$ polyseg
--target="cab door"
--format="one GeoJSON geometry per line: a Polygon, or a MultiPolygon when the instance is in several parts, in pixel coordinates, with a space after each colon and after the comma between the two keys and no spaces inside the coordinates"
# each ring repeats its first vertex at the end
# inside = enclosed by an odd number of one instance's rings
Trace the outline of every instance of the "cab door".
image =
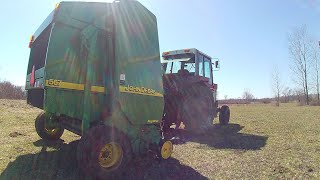
{"type": "Polygon", "coordinates": [[[197,68],[198,72],[197,75],[199,75],[201,77],[207,78],[208,80],[208,82],[211,86],[213,83],[213,79],[212,70],[211,59],[204,55],[200,53],[198,53],[198,59],[197,57],[198,64],[197,62],[198,67],[197,68]]]}
{"type": "Polygon", "coordinates": [[[204,72],[204,77],[208,78],[209,80],[208,84],[209,83],[211,85],[213,84],[213,80],[212,69],[211,59],[207,58],[209,57],[203,56],[204,58],[203,57],[204,72]]]}

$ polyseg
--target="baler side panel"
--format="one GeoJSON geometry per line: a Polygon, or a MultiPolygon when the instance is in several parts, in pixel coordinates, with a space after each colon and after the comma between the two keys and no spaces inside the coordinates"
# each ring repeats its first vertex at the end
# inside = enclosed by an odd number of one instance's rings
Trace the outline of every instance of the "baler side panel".
{"type": "Polygon", "coordinates": [[[142,6],[139,2],[133,1],[129,1],[124,3],[120,2],[115,16],[116,34],[116,63],[118,63],[117,78],[118,82],[121,82],[120,87],[120,96],[119,100],[123,111],[133,124],[157,123],[161,121],[164,103],[163,95],[163,85],[162,81],[158,35],[156,17],[149,11],[142,6]],[[119,76],[125,77],[125,80],[120,80],[119,76]]]}
{"type": "Polygon", "coordinates": [[[49,112],[67,115],[68,116],[81,119],[82,117],[83,96],[85,76],[85,64],[80,62],[80,32],[79,30],[57,22],[54,27],[52,33],[47,56],[46,71],[46,81],[45,104],[45,110],[49,112]]]}
{"type": "Polygon", "coordinates": [[[83,122],[83,129],[85,130],[90,127],[90,122],[102,120],[107,117],[110,111],[110,107],[109,96],[113,80],[112,81],[113,69],[109,67],[111,67],[112,53],[112,34],[106,31],[97,28],[92,26],[88,26],[87,28],[82,31],[82,52],[84,53],[82,57],[82,61],[86,63],[86,76],[84,97],[83,112],[84,113],[82,118],[83,122]]]}
{"type": "Polygon", "coordinates": [[[50,44],[46,69],[46,79],[47,83],[46,98],[46,110],[55,113],[82,120],[82,130],[86,130],[93,121],[101,120],[108,115],[110,107],[108,99],[109,90],[112,85],[113,72],[110,61],[113,55],[111,25],[106,19],[109,18],[111,12],[110,7],[105,5],[105,3],[73,3],[63,2],[57,16],[50,44]],[[60,85],[55,87],[55,82],[60,85]]]}

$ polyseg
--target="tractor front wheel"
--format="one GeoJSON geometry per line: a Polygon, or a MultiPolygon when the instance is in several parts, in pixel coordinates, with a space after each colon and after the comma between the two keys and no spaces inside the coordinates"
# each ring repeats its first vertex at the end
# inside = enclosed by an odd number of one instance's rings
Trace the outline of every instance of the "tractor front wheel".
{"type": "MultiPolygon", "coordinates": [[[[65,129],[58,125],[54,126],[48,126],[47,118],[45,112],[41,112],[37,117],[35,121],[35,128],[37,133],[42,139],[49,140],[59,140],[62,135],[65,129]]],[[[54,117],[49,117],[52,118],[54,117]]]]}
{"type": "Polygon", "coordinates": [[[88,130],[86,134],[82,136],[77,149],[77,157],[78,165],[83,172],[98,179],[121,179],[121,174],[126,168],[132,156],[131,144],[127,136],[114,128],[109,127],[104,125],[99,125],[88,130]]]}
{"type": "Polygon", "coordinates": [[[228,106],[224,105],[220,108],[219,121],[221,125],[227,125],[229,123],[230,119],[230,108],[228,106]]]}

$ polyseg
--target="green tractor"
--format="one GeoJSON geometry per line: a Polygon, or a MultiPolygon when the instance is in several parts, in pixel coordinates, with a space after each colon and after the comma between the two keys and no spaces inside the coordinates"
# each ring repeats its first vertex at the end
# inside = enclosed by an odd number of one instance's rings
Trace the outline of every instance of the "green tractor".
{"type": "Polygon", "coordinates": [[[137,1],[117,1],[113,3],[65,2],[59,3],[54,10],[42,24],[31,38],[29,45],[31,49],[26,79],[27,103],[44,110],[36,119],[35,123],[36,131],[40,137],[46,140],[58,140],[66,129],[81,136],[77,149],[77,159],[80,169],[98,178],[108,178],[121,174],[133,156],[141,156],[149,152],[162,159],[168,159],[171,155],[173,148],[172,143],[163,137],[162,121],[164,106],[163,85],[156,17],[137,1]]]}
{"type": "Polygon", "coordinates": [[[213,120],[219,112],[219,123],[226,126],[229,122],[230,116],[230,111],[229,107],[224,105],[220,109],[218,106],[218,102],[216,97],[217,91],[217,85],[213,81],[213,69],[219,69],[219,59],[212,63],[212,58],[199,50],[192,48],[194,49],[187,49],[165,52],[162,54],[163,60],[162,62],[163,66],[163,80],[165,99],[165,104],[163,128],[166,133],[174,123],[178,127],[183,122],[185,126],[185,129],[197,134],[204,134],[213,124],[213,120]]]}

